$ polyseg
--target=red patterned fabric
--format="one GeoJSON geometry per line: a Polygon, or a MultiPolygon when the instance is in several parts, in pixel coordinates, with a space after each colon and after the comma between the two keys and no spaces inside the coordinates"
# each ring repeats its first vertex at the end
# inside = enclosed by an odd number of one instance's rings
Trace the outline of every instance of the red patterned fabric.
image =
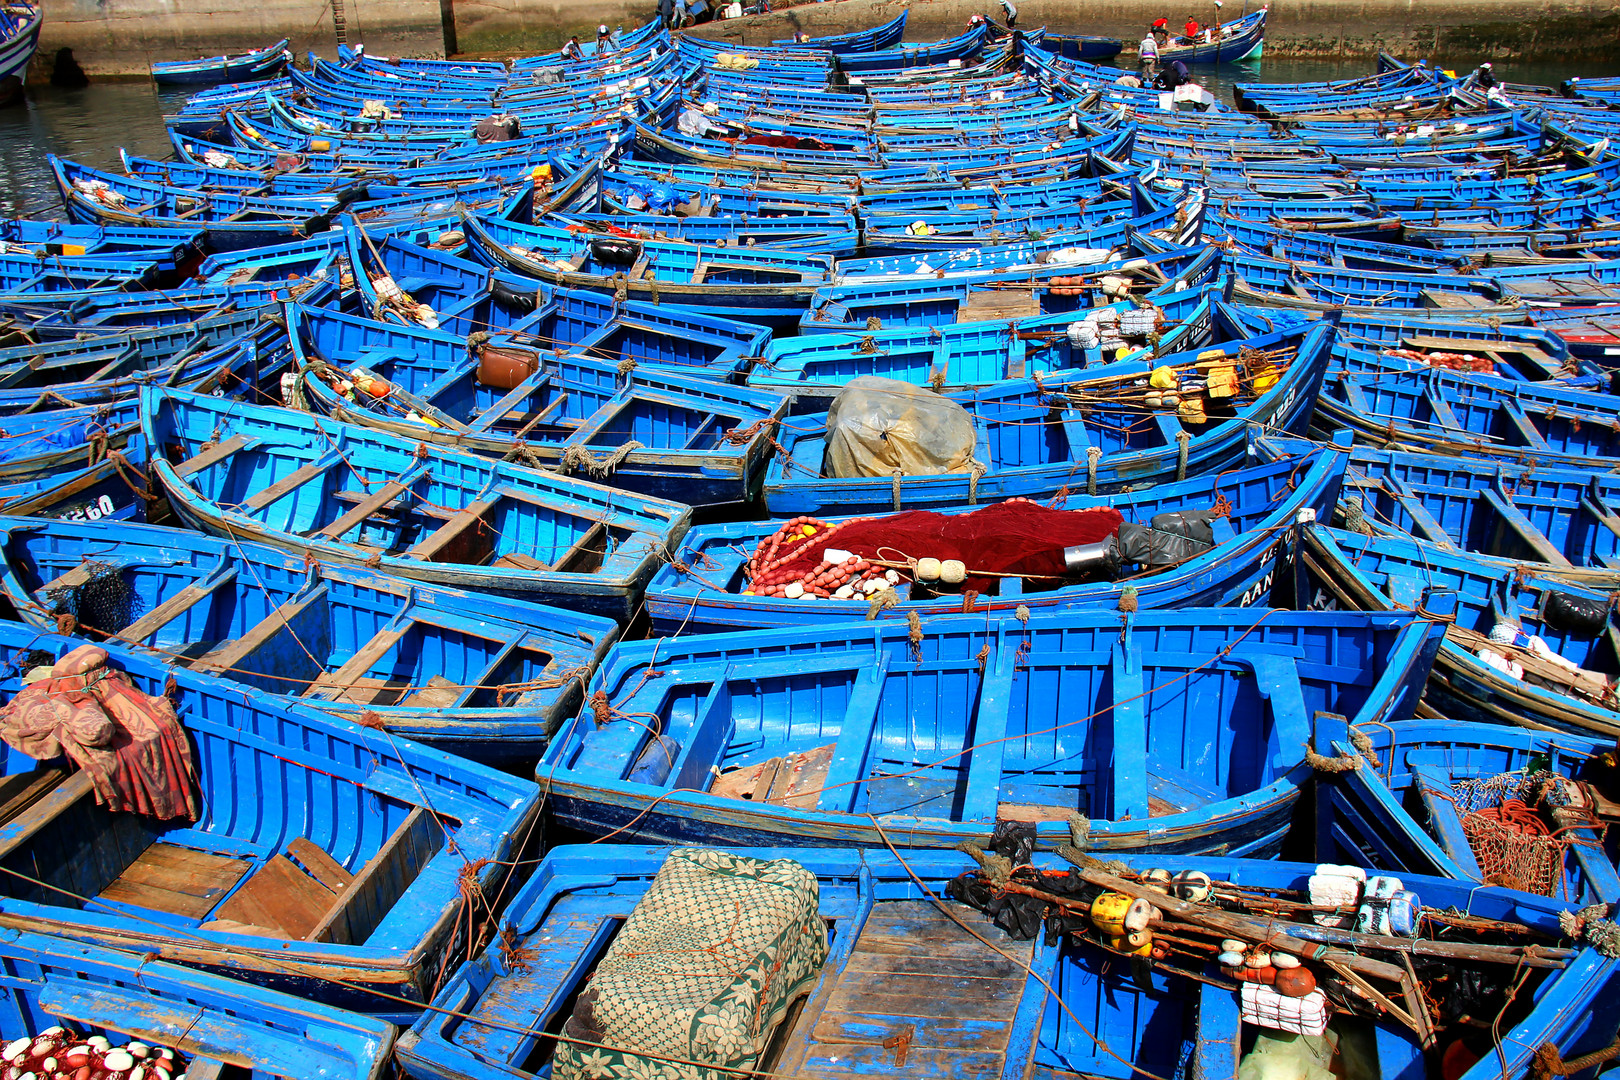
{"type": "Polygon", "coordinates": [[[164,820],[178,818],[197,819],[196,772],[187,735],[167,698],[148,696],[135,688],[124,672],[106,666],[107,652],[94,645],[81,645],[53,665],[51,676],[29,685],[0,711],[0,737],[9,745],[39,761],[65,755],[90,776],[100,803],[116,811],[131,811],[164,820]]]}
{"type": "Polygon", "coordinates": [[[1066,547],[1100,541],[1115,534],[1124,518],[1117,510],[1103,507],[1072,511],[1054,509],[1027,500],[1015,499],[963,514],[943,514],[927,511],[904,512],[887,516],[854,519],[793,542],[783,542],[775,552],[782,568],[809,572],[821,561],[824,548],[843,549],[866,559],[885,562],[911,561],[927,557],[962,560],[969,572],[963,588],[986,592],[994,579],[985,574],[1058,577],[1065,571],[1063,552],[1066,547]]]}

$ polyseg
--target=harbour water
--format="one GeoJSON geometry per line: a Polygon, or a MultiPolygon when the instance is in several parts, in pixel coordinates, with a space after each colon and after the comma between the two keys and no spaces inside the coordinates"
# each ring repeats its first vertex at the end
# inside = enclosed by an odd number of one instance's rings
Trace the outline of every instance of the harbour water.
{"type": "MultiPolygon", "coordinates": [[[[97,83],[83,90],[62,90],[46,86],[31,88],[26,105],[0,111],[0,211],[6,215],[54,219],[61,211],[45,154],[59,154],[98,167],[117,167],[120,146],[135,155],[164,158],[171,152],[162,121],[164,113],[180,107],[184,94],[161,94],[148,82],[97,83]]],[[[1370,72],[1373,62],[1367,59],[1326,60],[1282,57],[1251,64],[1198,69],[1194,75],[1222,100],[1230,100],[1231,86],[1240,82],[1278,83],[1352,78],[1370,72]]],[[[1497,75],[1507,81],[1554,84],[1575,75],[1597,76],[1615,74],[1567,65],[1496,63],[1497,75]]]]}

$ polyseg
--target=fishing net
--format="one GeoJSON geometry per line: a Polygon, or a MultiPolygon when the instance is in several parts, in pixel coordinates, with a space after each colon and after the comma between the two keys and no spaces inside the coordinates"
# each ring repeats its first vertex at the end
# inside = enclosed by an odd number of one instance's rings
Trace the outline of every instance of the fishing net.
{"type": "Polygon", "coordinates": [[[1452,789],[1464,832],[1486,883],[1554,897],[1562,881],[1566,850],[1570,842],[1553,836],[1537,807],[1564,805],[1568,801],[1560,778],[1550,772],[1510,773],[1453,782],[1452,789]]]}
{"type": "Polygon", "coordinates": [[[827,932],[820,914],[817,878],[791,859],[757,860],[718,850],[686,848],[673,851],[643,898],[639,901],[576,1001],[554,1063],[555,1080],[585,1080],[600,1077],[687,1078],[691,1080],[732,1080],[751,1071],[791,1004],[813,985],[827,956],[827,932]]]}
{"type": "Polygon", "coordinates": [[[44,595],[44,603],[57,618],[59,632],[70,633],[81,627],[112,635],[133,623],[143,611],[144,603],[123,574],[121,566],[90,560],[73,574],[73,582],[48,588],[44,595]]]}
{"type": "Polygon", "coordinates": [[[1104,507],[1071,511],[1053,509],[1025,499],[1015,499],[963,514],[916,511],[830,523],[798,518],[762,542],[749,565],[750,580],[758,580],[761,574],[796,578],[816,569],[828,548],[846,551],[868,560],[902,564],[922,558],[963,561],[968,571],[962,588],[987,593],[1001,575],[1057,578],[1065,574],[1064,549],[1107,539],[1117,533],[1124,518],[1118,511],[1104,507]]]}

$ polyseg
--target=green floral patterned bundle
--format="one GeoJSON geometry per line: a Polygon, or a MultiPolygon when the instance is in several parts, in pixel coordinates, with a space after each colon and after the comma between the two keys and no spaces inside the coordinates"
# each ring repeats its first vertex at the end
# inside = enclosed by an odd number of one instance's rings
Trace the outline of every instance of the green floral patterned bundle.
{"type": "Polygon", "coordinates": [[[604,955],[564,1028],[563,1036],[580,1042],[560,1042],[554,1063],[554,1080],[740,1080],[737,1070],[753,1068],[791,1003],[811,988],[828,954],[826,928],[820,917],[817,878],[793,860],[758,861],[718,850],[687,848],[673,852],[604,955]]]}

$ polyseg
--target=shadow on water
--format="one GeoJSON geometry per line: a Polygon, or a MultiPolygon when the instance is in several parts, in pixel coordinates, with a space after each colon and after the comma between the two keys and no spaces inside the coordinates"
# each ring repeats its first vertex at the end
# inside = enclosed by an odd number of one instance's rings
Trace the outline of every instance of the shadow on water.
{"type": "Polygon", "coordinates": [[[162,101],[150,83],[104,83],[77,90],[65,90],[47,86],[29,87],[26,104],[0,110],[0,214],[9,217],[60,218],[61,210],[56,188],[45,155],[52,152],[99,167],[117,168],[120,145],[133,154],[163,158],[169,156],[169,145],[162,122],[163,111],[179,102],[162,101]]]}

